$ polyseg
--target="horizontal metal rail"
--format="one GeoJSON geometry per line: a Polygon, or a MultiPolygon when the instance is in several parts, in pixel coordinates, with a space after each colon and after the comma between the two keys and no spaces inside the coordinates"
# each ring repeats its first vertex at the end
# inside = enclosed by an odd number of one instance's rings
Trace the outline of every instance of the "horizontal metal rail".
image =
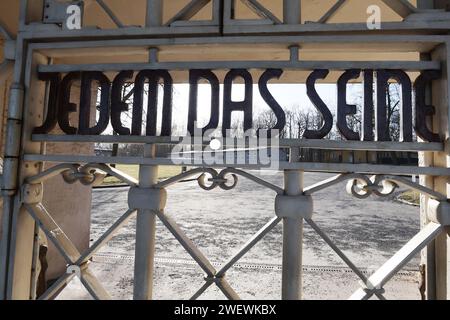
{"type": "MultiPolygon", "coordinates": [[[[197,37],[193,36],[189,37],[157,38],[146,38],[128,39],[126,36],[121,39],[112,39],[81,41],[58,42],[42,43],[30,43],[30,49],[35,50],[99,48],[115,48],[122,47],[124,50],[140,48],[144,50],[150,46],[175,46],[198,45],[287,45],[286,49],[291,45],[315,45],[322,44],[326,45],[337,44],[365,44],[356,48],[352,47],[352,51],[363,52],[386,52],[385,48],[379,48],[379,44],[390,44],[392,48],[399,52],[403,51],[395,49],[404,45],[407,50],[402,52],[415,52],[418,48],[412,49],[411,44],[420,44],[435,45],[448,42],[448,36],[436,35],[373,35],[369,34],[361,35],[324,35],[322,34],[313,36],[309,35],[274,35],[269,37],[265,36],[229,36],[223,37],[211,36],[197,37]]],[[[129,30],[127,28],[119,31],[129,30]]]]}
{"type": "MultiPolygon", "coordinates": [[[[284,24],[268,25],[255,24],[255,20],[249,20],[245,21],[233,20],[232,24],[225,24],[223,28],[223,33],[220,32],[220,26],[195,26],[195,25],[179,27],[135,27],[112,29],[92,29],[86,28],[79,30],[68,30],[49,31],[44,24],[41,30],[38,25],[26,26],[22,34],[25,39],[42,40],[42,41],[75,40],[82,38],[88,40],[92,39],[123,38],[157,36],[167,37],[184,36],[186,37],[198,35],[249,35],[266,34],[270,36],[280,34],[318,33],[329,32],[337,33],[352,32],[359,32],[367,34],[367,23],[337,23],[329,24],[313,23],[288,25],[284,24]]],[[[400,31],[413,30],[423,33],[431,31],[438,31],[450,29],[450,22],[444,21],[419,21],[383,22],[383,31],[400,31]]]]}
{"type": "MultiPolygon", "coordinates": [[[[441,201],[446,201],[448,197],[438,192],[414,182],[409,179],[402,177],[398,176],[386,175],[379,175],[374,178],[374,183],[378,184],[384,181],[389,181],[403,186],[410,189],[415,190],[434,199],[441,201]]],[[[304,195],[312,195],[325,189],[337,184],[348,181],[361,179],[361,178],[370,180],[366,177],[360,174],[356,173],[351,173],[347,174],[341,174],[319,182],[304,189],[304,195]]]]}
{"type": "Polygon", "coordinates": [[[241,68],[252,69],[264,69],[277,68],[289,70],[303,70],[326,69],[338,70],[359,69],[400,69],[410,71],[435,70],[441,70],[441,63],[438,61],[271,61],[198,61],[176,62],[140,63],[107,63],[85,64],[67,64],[39,65],[38,71],[42,73],[64,73],[80,71],[112,71],[133,70],[137,71],[142,70],[157,70],[161,69],[168,70],[211,69],[237,69],[241,68]]]}
{"type": "Polygon", "coordinates": [[[307,172],[351,173],[356,172],[368,174],[412,175],[446,176],[450,176],[450,168],[432,167],[401,166],[389,165],[355,164],[341,163],[317,163],[305,162],[291,163],[284,161],[274,164],[274,166],[258,164],[212,164],[201,161],[195,161],[191,159],[176,159],[184,161],[181,163],[177,163],[170,159],[164,158],[158,158],[122,157],[81,156],[67,155],[45,155],[25,154],[23,160],[28,161],[59,163],[93,163],[95,162],[109,164],[123,164],[173,166],[183,166],[206,167],[224,168],[224,167],[261,170],[301,170],[307,172]]]}
{"type": "MultiPolygon", "coordinates": [[[[277,143],[279,147],[288,148],[296,147],[301,148],[332,150],[371,151],[383,151],[420,152],[439,152],[444,151],[444,143],[400,142],[388,142],[344,141],[322,140],[294,139],[279,139],[277,143]]],[[[178,144],[189,145],[202,145],[206,146],[210,144],[210,139],[195,139],[191,137],[160,137],[138,136],[96,135],[92,136],[86,135],[40,135],[32,135],[32,141],[37,142],[45,142],[68,143],[75,142],[110,143],[137,144],[167,144],[174,145],[178,144]]],[[[217,138],[225,148],[229,146],[233,147],[245,145],[246,139],[221,138],[217,138]]]]}

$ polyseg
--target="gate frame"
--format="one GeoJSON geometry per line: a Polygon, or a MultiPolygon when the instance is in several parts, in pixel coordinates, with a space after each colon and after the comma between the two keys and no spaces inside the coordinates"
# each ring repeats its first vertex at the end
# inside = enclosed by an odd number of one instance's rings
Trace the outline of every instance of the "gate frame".
{"type": "MultiPolygon", "coordinates": [[[[284,0],[285,25],[266,27],[262,24],[247,28],[238,36],[231,37],[226,35],[243,29],[237,21],[223,27],[224,36],[217,40],[219,28],[213,24],[208,26],[185,26],[170,30],[161,26],[162,0],[148,0],[147,26],[140,31],[132,30],[83,30],[75,32],[54,32],[44,26],[30,26],[26,24],[27,0],[21,0],[20,29],[17,39],[13,86],[11,88],[7,127],[8,137],[5,154],[3,195],[4,199],[4,231],[0,255],[0,299],[27,299],[32,296],[30,290],[31,274],[28,269],[32,266],[35,224],[25,208],[21,207],[25,179],[38,175],[42,170],[42,161],[74,163],[75,162],[90,163],[93,158],[43,155],[42,143],[45,137],[33,137],[30,141],[31,131],[39,122],[39,113],[35,112],[31,118],[26,112],[32,99],[43,99],[44,88],[34,85],[37,80],[33,70],[54,71],[67,71],[81,66],[64,66],[46,65],[48,61],[36,51],[43,48],[86,47],[85,42],[73,42],[74,38],[84,35],[86,39],[104,36],[104,40],[90,42],[95,46],[105,46],[109,43],[125,46],[131,42],[125,39],[130,34],[143,36],[132,43],[147,44],[152,47],[168,43],[212,43],[216,42],[245,43],[275,41],[289,45],[287,49],[292,51],[291,44],[303,41],[371,41],[389,38],[393,41],[409,41],[442,43],[431,55],[431,61],[404,63],[405,69],[425,69],[438,67],[432,61],[441,61],[445,67],[443,81],[436,81],[434,86],[447,92],[440,95],[432,95],[440,101],[440,128],[445,128],[442,133],[448,142],[450,117],[448,96],[450,89],[448,78],[450,71],[450,36],[434,35],[415,35],[391,36],[381,35],[317,36],[292,36],[292,32],[308,31],[308,26],[300,25],[299,17],[290,16],[301,0],[284,0]],[[143,39],[147,35],[166,35],[167,39],[143,39]],[[269,35],[262,37],[251,35],[265,29],[269,35]],[[60,43],[43,43],[49,39],[54,40],[59,39],[60,43]],[[113,36],[119,40],[107,40],[113,36]],[[275,35],[280,32],[288,35],[275,35]],[[210,36],[197,37],[206,34],[210,36]]],[[[450,174],[450,159],[446,143],[439,146],[432,144],[420,150],[422,168],[413,173],[411,168],[396,168],[384,166],[359,165],[351,169],[345,165],[326,166],[296,163],[285,163],[281,168],[286,171],[286,190],[293,195],[302,194],[301,171],[328,171],[370,173],[391,173],[395,174],[416,173],[422,174],[422,185],[448,196],[446,179],[450,174]]],[[[301,238],[302,220],[285,224],[284,256],[289,258],[283,273],[283,299],[300,299],[301,265],[298,245],[301,238]],[[298,286],[291,286],[291,282],[285,279],[294,279],[298,286]]],[[[448,297],[447,276],[448,269],[447,252],[447,236],[445,232],[427,247],[427,298],[432,299],[444,299],[448,297]]],[[[134,299],[151,299],[154,233],[138,232],[137,239],[143,239],[143,248],[136,249],[143,262],[137,262],[135,274],[143,275],[143,287],[135,287],[134,299]]],[[[151,141],[146,148],[147,159],[124,159],[116,158],[115,162],[140,164],[140,179],[142,187],[151,188],[154,184],[158,165],[169,164],[154,158],[151,141]]],[[[157,62],[155,51],[149,50],[150,64],[115,64],[116,68],[133,69],[145,68],[185,69],[193,63],[161,63],[157,62]]],[[[275,62],[262,62],[235,61],[227,62],[198,63],[201,68],[229,68],[242,66],[263,68],[275,62]]],[[[315,66],[298,60],[298,54],[291,54],[291,60],[277,64],[280,68],[307,69],[315,66]]],[[[421,20],[404,23],[412,29],[427,25],[431,34],[436,29],[448,27],[449,23],[434,24],[421,20]]],[[[372,67],[380,62],[346,63],[329,62],[328,67],[342,69],[361,66],[372,67]]],[[[138,216],[144,226],[154,231],[154,215],[142,211],[138,216]]],[[[428,196],[421,199],[422,222],[429,223],[428,196]]],[[[357,143],[347,143],[346,149],[363,148],[357,143]]],[[[391,148],[404,148],[404,143],[392,143],[391,148]]],[[[431,1],[418,2],[426,8],[430,8],[431,1]]],[[[388,22],[387,31],[400,26],[388,22]]],[[[350,26],[339,26],[339,31],[348,31],[350,26]]],[[[314,27],[316,31],[326,31],[329,25],[322,28],[314,27]]],[[[379,143],[372,146],[374,151],[383,146],[379,143]]],[[[325,148],[331,148],[332,143],[322,142],[325,148]]],[[[349,31],[362,31],[359,25],[349,31]]],[[[110,70],[111,65],[96,66],[110,70]]],[[[46,137],[48,141],[56,141],[56,137],[46,137]]],[[[108,163],[107,158],[101,158],[101,162],[108,163]]],[[[419,148],[416,143],[408,148],[419,148]]],[[[86,141],[94,138],[84,137],[86,141]]],[[[388,67],[389,63],[381,64],[388,67]]]]}

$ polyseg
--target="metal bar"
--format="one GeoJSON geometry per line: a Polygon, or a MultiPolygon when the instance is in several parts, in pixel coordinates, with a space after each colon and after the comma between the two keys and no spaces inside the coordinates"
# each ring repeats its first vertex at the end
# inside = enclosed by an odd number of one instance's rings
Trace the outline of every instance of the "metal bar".
{"type": "MultiPolygon", "coordinates": [[[[378,141],[374,142],[364,141],[343,141],[321,140],[295,139],[279,139],[278,146],[288,148],[294,147],[305,148],[318,148],[326,150],[345,150],[368,151],[397,151],[408,152],[433,151],[440,152],[444,151],[444,143],[422,142],[386,142],[378,141]]],[[[100,135],[91,136],[79,135],[39,135],[32,135],[32,141],[37,142],[55,142],[59,143],[68,142],[85,142],[108,143],[140,144],[144,143],[177,145],[181,144],[188,145],[198,145],[197,139],[190,137],[166,137],[134,136],[100,135]]],[[[244,145],[246,139],[217,138],[223,147],[234,147],[237,145],[244,145]]],[[[208,138],[204,138],[201,144],[207,147],[212,141],[208,138]]]]}
{"type": "MultiPolygon", "coordinates": [[[[137,210],[136,229],[135,265],[134,272],[134,292],[133,294],[134,300],[151,300],[153,295],[154,254],[155,252],[156,225],[156,216],[153,210],[137,210]]],[[[141,165],[139,169],[139,188],[149,188],[157,183],[158,175],[158,167],[150,165],[141,165]]],[[[151,160],[155,154],[155,148],[151,145],[144,145],[144,157],[151,160]]]]}
{"type": "Polygon", "coordinates": [[[111,176],[115,177],[121,181],[133,187],[135,187],[139,185],[139,181],[138,180],[123,172],[117,169],[104,164],[88,164],[86,167],[100,170],[111,176]]]}
{"type": "Polygon", "coordinates": [[[189,178],[199,174],[207,173],[210,170],[203,168],[196,168],[167,179],[163,181],[157,183],[154,187],[158,189],[165,188],[170,186],[182,180],[189,179],[189,178]]]}
{"type": "Polygon", "coordinates": [[[255,13],[262,18],[270,19],[273,23],[278,24],[282,24],[283,22],[279,19],[269,10],[256,0],[241,0],[243,3],[255,13]]]}
{"type": "Polygon", "coordinates": [[[277,226],[282,219],[277,217],[275,217],[269,222],[260,230],[245,244],[243,246],[233,257],[228,260],[221,269],[217,272],[216,277],[220,277],[224,276],[227,271],[247,253],[251,249],[264,237],[275,227],[277,226]]]}
{"type": "Polygon", "coordinates": [[[278,194],[283,194],[284,190],[281,188],[275,185],[257,177],[251,174],[244,171],[233,168],[228,168],[224,170],[225,175],[226,174],[230,173],[232,174],[236,174],[244,177],[258,184],[274,191],[278,194]]]}
{"type": "Polygon", "coordinates": [[[359,174],[340,174],[335,176],[317,183],[304,189],[304,194],[307,195],[311,195],[315,193],[330,187],[336,184],[346,181],[350,180],[359,176],[361,175],[359,174]]]}
{"type": "MultiPolygon", "coordinates": [[[[24,68],[26,63],[24,49],[24,42],[19,38],[16,44],[15,59],[13,77],[10,92],[8,111],[8,122],[7,129],[5,134],[8,138],[5,143],[5,150],[10,150],[4,154],[2,194],[3,192],[3,218],[8,223],[3,230],[3,240],[0,259],[5,259],[6,261],[1,263],[7,268],[0,270],[0,274],[2,278],[0,281],[0,298],[12,299],[18,297],[15,292],[23,289],[22,299],[29,299],[29,283],[23,282],[16,282],[17,278],[26,277],[28,270],[25,270],[27,266],[16,265],[17,250],[21,243],[21,240],[18,235],[18,225],[22,221],[21,216],[28,215],[24,212],[20,210],[20,200],[18,195],[19,159],[15,156],[20,153],[20,143],[22,135],[20,123],[23,119],[24,68]]],[[[27,0],[20,0],[20,12],[19,29],[23,24],[25,17],[23,14],[26,10],[27,0]]],[[[31,232],[31,225],[20,229],[31,232]]]]}
{"type": "MultiPolygon", "coordinates": [[[[239,25],[224,25],[224,35],[259,35],[263,33],[269,35],[283,34],[287,35],[291,34],[308,33],[340,33],[349,32],[353,33],[357,32],[367,34],[367,22],[361,23],[353,23],[321,24],[317,23],[295,24],[271,25],[246,25],[244,29],[239,25]]],[[[421,20],[411,21],[405,20],[401,22],[383,22],[383,32],[388,32],[389,30],[398,32],[407,31],[405,30],[421,33],[426,30],[432,33],[438,33],[450,27],[450,22],[445,20],[421,20]]]]}
{"type": "MultiPolygon", "coordinates": [[[[298,218],[283,218],[283,251],[282,274],[282,300],[300,300],[302,296],[302,254],[303,232],[304,220],[300,217],[298,218]]],[[[298,170],[285,170],[284,174],[285,182],[285,193],[289,196],[297,196],[303,194],[303,172],[298,170]]]]}
{"type": "MultiPolygon", "coordinates": [[[[43,40],[49,40],[53,41],[62,40],[76,40],[84,37],[86,41],[93,40],[113,38],[117,39],[131,37],[161,36],[172,39],[177,36],[210,35],[220,35],[220,28],[217,26],[206,26],[202,28],[194,27],[180,27],[176,28],[164,27],[152,27],[148,28],[136,27],[97,30],[93,29],[86,30],[52,31],[34,25],[26,30],[22,35],[24,39],[43,40]]],[[[240,25],[224,25],[224,35],[254,35],[263,33],[268,35],[293,34],[305,33],[309,32],[314,33],[332,32],[336,33],[353,32],[367,33],[367,23],[358,23],[321,24],[315,23],[310,24],[278,25],[249,25],[244,28],[240,25]]],[[[383,31],[400,31],[410,30],[423,32],[427,31],[434,32],[445,30],[449,28],[449,22],[444,20],[440,21],[422,21],[387,22],[383,23],[383,31]]],[[[218,40],[227,37],[218,37],[218,40]]]]}
{"type": "Polygon", "coordinates": [[[76,275],[73,273],[66,273],[60,277],[51,287],[46,290],[44,294],[39,297],[38,296],[38,300],[48,300],[54,297],[58,292],[62,288],[70,282],[71,282],[76,275]]]}
{"type": "Polygon", "coordinates": [[[146,23],[146,27],[159,27],[163,24],[162,20],[163,14],[163,1],[161,0],[147,0],[147,8],[146,23]]]}
{"type": "Polygon", "coordinates": [[[28,8],[28,4],[29,0],[20,0],[19,19],[19,29],[20,31],[24,30],[28,22],[27,20],[28,8]]]}
{"type": "Polygon", "coordinates": [[[112,300],[111,296],[109,294],[106,290],[92,273],[89,269],[86,269],[81,271],[81,276],[80,280],[83,284],[87,290],[95,300],[112,300]]]}
{"type": "Polygon", "coordinates": [[[343,5],[346,1],[347,0],[339,0],[321,17],[318,21],[318,23],[326,23],[331,17],[335,15],[335,14],[343,5]]]}
{"type": "Polygon", "coordinates": [[[188,300],[196,300],[214,283],[211,281],[207,281],[190,299],[188,300]]]}
{"type": "MultiPolygon", "coordinates": [[[[154,260],[156,235],[156,212],[150,210],[140,209],[137,212],[136,225],[136,237],[135,256],[133,296],[134,300],[151,300],[153,296],[154,260]]],[[[147,0],[147,7],[146,26],[158,26],[162,25],[163,9],[163,0],[147,0]]],[[[156,184],[158,179],[158,165],[140,165],[139,170],[139,188],[150,188],[156,184]]],[[[146,144],[144,147],[144,158],[151,159],[155,158],[156,154],[156,145],[146,144]]],[[[150,47],[148,53],[148,60],[150,64],[156,63],[158,58],[158,49],[154,47],[150,47]]]]}
{"type": "MultiPolygon", "coordinates": [[[[383,174],[383,180],[390,181],[407,187],[418,191],[423,194],[427,195],[434,199],[444,201],[448,198],[444,195],[431,189],[414,182],[403,177],[387,175],[385,177],[383,174]]],[[[362,175],[359,174],[341,174],[319,182],[304,189],[304,195],[311,195],[315,193],[330,187],[336,184],[358,178],[362,175]]]]}
{"type": "Polygon", "coordinates": [[[43,41],[53,39],[53,41],[58,40],[66,41],[71,39],[76,40],[83,38],[87,41],[95,39],[104,38],[105,40],[110,37],[118,39],[122,39],[128,37],[134,37],[159,36],[167,38],[173,37],[176,35],[183,37],[187,35],[191,36],[194,35],[200,36],[204,35],[217,36],[220,34],[220,30],[218,26],[205,26],[201,28],[194,26],[173,28],[165,26],[135,27],[104,29],[83,28],[79,30],[68,30],[70,31],[60,30],[53,32],[48,30],[48,27],[40,29],[38,25],[34,25],[28,28],[22,35],[25,40],[34,40],[43,41]]]}
{"type": "Polygon", "coordinates": [[[239,296],[229,284],[227,280],[223,278],[220,279],[220,280],[216,282],[216,284],[218,287],[226,297],[227,299],[232,300],[240,300],[240,298],[239,296]]]}
{"type": "Polygon", "coordinates": [[[283,20],[285,24],[300,24],[301,22],[301,0],[283,0],[283,20]]]}
{"type": "Polygon", "coordinates": [[[107,14],[116,25],[117,27],[121,28],[125,27],[124,26],[120,20],[103,0],[95,0],[107,14]]]}
{"type": "MultiPolygon", "coordinates": [[[[314,221],[310,219],[306,219],[307,222],[316,232],[330,247],[347,265],[364,283],[368,283],[368,279],[344,253],[345,252],[341,251],[327,235],[314,221]]],[[[385,300],[385,297],[380,293],[375,293],[377,297],[381,300],[385,300]]]]}
{"type": "Polygon", "coordinates": [[[189,254],[199,265],[206,274],[210,277],[214,277],[216,270],[209,261],[203,254],[195,245],[186,235],[180,228],[173,219],[167,216],[164,213],[160,212],[157,215],[166,227],[174,236],[180,243],[183,247],[189,254]]]}
{"type": "Polygon", "coordinates": [[[78,259],[80,255],[77,249],[74,245],[49,214],[42,205],[35,205],[31,206],[25,203],[24,206],[29,213],[33,218],[39,225],[47,236],[55,246],[68,264],[72,264],[78,259]]]}
{"type": "Polygon", "coordinates": [[[136,210],[129,209],[126,213],[119,218],[106,232],[102,234],[102,235],[86,252],[82,254],[80,258],[76,261],[75,265],[80,265],[88,260],[99,250],[109,241],[112,239],[117,231],[129,222],[136,210]]]}
{"type": "Polygon", "coordinates": [[[52,167],[34,176],[29,177],[25,179],[25,183],[32,184],[36,184],[41,183],[51,178],[59,175],[66,171],[76,171],[79,167],[79,165],[71,164],[61,164],[52,167]]]}
{"type": "Polygon", "coordinates": [[[180,20],[189,20],[194,16],[210,2],[212,0],[193,0],[190,2],[174,16],[164,25],[169,26],[173,23],[180,20]]]}
{"type": "Polygon", "coordinates": [[[365,284],[367,282],[367,278],[340,249],[339,249],[327,235],[325,232],[323,232],[313,220],[307,219],[307,222],[316,232],[331,248],[352,270],[365,284]]]}
{"type": "MultiPolygon", "coordinates": [[[[443,231],[443,227],[435,223],[431,222],[424,228],[390,259],[368,279],[368,286],[372,286],[374,288],[381,288],[405,265],[418,253],[425,247],[443,231]]],[[[368,291],[361,288],[356,291],[350,298],[352,300],[362,300],[369,299],[372,294],[368,291]]]]}
{"type": "Polygon", "coordinates": [[[408,71],[437,70],[441,70],[441,62],[437,61],[201,61],[191,61],[187,62],[169,62],[147,63],[109,63],[87,64],[64,64],[42,65],[38,66],[38,71],[42,73],[49,73],[53,72],[66,73],[78,71],[100,71],[104,72],[111,71],[133,70],[137,71],[148,70],[157,70],[161,69],[168,70],[210,69],[216,70],[237,68],[258,69],[279,68],[287,70],[303,70],[326,69],[337,70],[360,69],[400,69],[408,71]]]}
{"type": "MultiPolygon", "coordinates": [[[[280,161],[277,167],[278,170],[299,170],[309,172],[345,173],[356,172],[367,174],[374,174],[413,175],[446,176],[450,176],[450,168],[436,167],[399,166],[391,165],[354,164],[340,163],[317,163],[303,162],[291,163],[284,161],[280,161]]],[[[168,166],[187,166],[202,167],[223,168],[223,164],[214,164],[203,162],[200,163],[191,159],[179,159],[180,163],[174,162],[176,159],[158,158],[151,159],[132,157],[112,157],[90,156],[58,155],[46,155],[26,154],[24,157],[25,161],[31,161],[57,163],[91,163],[95,162],[117,164],[138,164],[168,166]]],[[[233,168],[263,170],[273,170],[273,168],[266,165],[252,164],[236,164],[228,163],[227,167],[233,168]]]]}
{"type": "MultiPolygon", "coordinates": [[[[186,38],[181,37],[167,38],[157,38],[147,39],[143,38],[133,39],[124,39],[116,40],[112,39],[85,41],[55,42],[49,43],[34,43],[29,45],[32,50],[73,49],[109,47],[127,47],[134,48],[169,45],[171,46],[192,45],[243,44],[287,44],[291,45],[296,44],[300,45],[305,44],[337,44],[342,43],[349,44],[377,44],[370,46],[360,46],[356,49],[360,52],[386,52],[386,48],[380,49],[378,44],[390,44],[392,49],[396,52],[404,52],[417,51],[410,46],[410,43],[436,45],[447,42],[445,36],[439,35],[378,35],[331,35],[278,35],[268,37],[255,35],[218,37],[216,36],[192,37],[186,38]],[[407,51],[401,51],[401,47],[395,46],[400,44],[407,45],[407,51]]],[[[131,28],[125,28],[122,32],[129,30],[131,28]]],[[[366,31],[368,25],[364,24],[366,31]]],[[[111,29],[113,31],[118,29],[111,29]]]]}
{"type": "Polygon", "coordinates": [[[425,194],[429,196],[430,198],[435,199],[441,201],[445,201],[447,200],[447,196],[443,195],[443,194],[432,189],[421,185],[403,177],[393,176],[389,176],[387,175],[382,177],[387,181],[392,181],[398,184],[402,185],[420,192],[421,194],[425,194]]]}

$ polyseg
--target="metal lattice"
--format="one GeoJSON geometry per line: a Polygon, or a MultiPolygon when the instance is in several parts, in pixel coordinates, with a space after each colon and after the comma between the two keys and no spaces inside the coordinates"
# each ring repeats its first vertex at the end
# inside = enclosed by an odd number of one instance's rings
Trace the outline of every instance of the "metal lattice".
{"type": "MultiPolygon", "coordinates": [[[[78,275],[82,283],[94,299],[110,299],[111,297],[89,268],[89,261],[136,213],[137,209],[131,208],[126,212],[84,253],[80,253],[42,204],[25,197],[24,207],[38,224],[66,261],[68,272],[62,275],[39,299],[49,299],[78,275]]],[[[431,222],[414,237],[388,261],[369,277],[362,272],[311,218],[304,219],[312,228],[361,280],[361,287],[349,299],[368,299],[374,295],[384,300],[384,285],[398,272],[421,250],[444,231],[445,227],[437,222],[431,222]]],[[[237,262],[282,221],[283,217],[277,216],[272,219],[239,249],[224,265],[217,269],[186,235],[177,223],[162,210],[157,210],[153,212],[173,235],[195,262],[206,274],[205,283],[190,299],[196,300],[212,285],[216,285],[229,300],[238,300],[239,296],[226,280],[226,274],[237,262]]],[[[413,188],[439,201],[446,201],[444,196],[434,191],[401,177],[389,176],[374,176],[370,178],[360,174],[342,174],[318,183],[306,189],[299,197],[307,197],[335,184],[347,181],[347,192],[361,199],[366,198],[372,194],[383,197],[391,195],[399,184],[413,188]]],[[[25,192],[35,191],[46,180],[58,174],[62,175],[67,183],[80,182],[87,185],[98,184],[108,173],[134,188],[139,186],[138,181],[106,165],[92,164],[83,166],[62,164],[28,179],[25,192]]],[[[197,176],[199,186],[206,191],[220,188],[224,190],[231,190],[238,184],[238,175],[249,179],[260,185],[275,191],[278,196],[283,196],[286,192],[281,188],[244,171],[233,169],[226,169],[219,172],[209,168],[197,168],[160,182],[153,186],[153,190],[160,190],[182,180],[197,176]]]]}

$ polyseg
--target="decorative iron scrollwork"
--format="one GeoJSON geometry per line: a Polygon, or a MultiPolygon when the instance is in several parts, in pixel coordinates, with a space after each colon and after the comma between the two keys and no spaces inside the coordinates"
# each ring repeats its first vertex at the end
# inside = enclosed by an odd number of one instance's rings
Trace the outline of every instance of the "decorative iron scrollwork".
{"type": "Polygon", "coordinates": [[[95,168],[93,168],[88,165],[84,166],[75,166],[71,169],[62,172],[62,176],[65,182],[69,184],[73,184],[78,181],[82,184],[86,186],[94,186],[101,185],[106,175],[95,168]]]}
{"type": "Polygon", "coordinates": [[[225,191],[231,190],[235,188],[238,182],[238,177],[236,174],[232,173],[227,169],[223,170],[219,173],[213,169],[205,169],[205,172],[200,175],[197,179],[199,186],[206,191],[210,191],[218,187],[225,191]],[[230,176],[233,183],[229,184],[230,180],[230,176]],[[208,174],[210,177],[207,179],[208,174]]]}
{"type": "Polygon", "coordinates": [[[352,195],[359,199],[364,199],[368,198],[372,194],[376,195],[380,197],[386,197],[392,195],[397,188],[399,187],[397,183],[389,179],[389,177],[383,175],[373,176],[370,178],[364,175],[359,175],[348,181],[346,188],[347,192],[352,195]]]}

